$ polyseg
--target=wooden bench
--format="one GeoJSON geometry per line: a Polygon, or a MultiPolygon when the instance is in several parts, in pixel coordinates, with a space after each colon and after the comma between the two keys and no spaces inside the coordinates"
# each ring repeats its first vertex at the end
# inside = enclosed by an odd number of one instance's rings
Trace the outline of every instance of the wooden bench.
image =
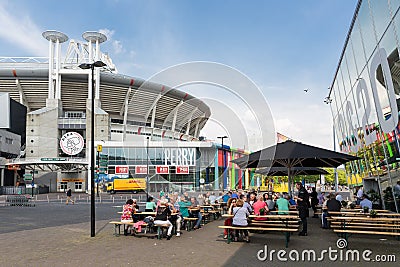
{"type": "MultiPolygon", "coordinates": [[[[134,226],[134,224],[133,222],[129,222],[113,221],[109,222],[109,223],[114,225],[114,234],[115,236],[119,236],[121,235],[120,230],[122,224],[124,228],[124,235],[126,232],[128,227],[126,226],[134,226]]],[[[145,228],[145,233],[147,233],[147,228],[148,224],[144,223],[144,224],[140,225],[145,228]]]]}
{"type": "Polygon", "coordinates": [[[167,224],[160,224],[158,225],[154,225],[154,227],[157,227],[157,239],[161,240],[163,235],[163,228],[167,228],[171,225],[167,224]]]}
{"type": "MultiPolygon", "coordinates": [[[[285,245],[287,249],[290,238],[291,233],[298,231],[300,218],[296,215],[264,215],[258,216],[250,215],[251,221],[249,225],[245,227],[227,226],[218,226],[219,228],[233,230],[244,230],[242,229],[250,230],[268,232],[279,232],[284,233],[285,237],[285,245]],[[266,218],[266,220],[255,220],[255,218],[266,218]]],[[[228,231],[227,243],[230,243],[231,239],[230,232],[232,231],[228,231]]],[[[225,215],[222,217],[232,217],[232,215],[225,215]]]]}
{"type": "MultiPolygon", "coordinates": [[[[297,232],[299,228],[284,228],[274,227],[248,226],[244,227],[230,226],[218,226],[219,228],[231,230],[246,230],[265,231],[270,231],[283,232],[285,235],[285,245],[287,249],[288,245],[288,244],[290,240],[290,234],[293,232],[297,232]]],[[[227,241],[228,245],[231,241],[231,236],[230,232],[232,231],[226,231],[228,232],[227,241]]]]}
{"type": "Polygon", "coordinates": [[[330,217],[331,226],[333,230],[339,237],[344,238],[348,243],[348,238],[353,234],[383,235],[392,236],[396,237],[399,241],[400,235],[400,218],[389,218],[391,217],[379,218],[363,217],[359,216],[355,217],[342,216],[338,217],[332,216],[334,217],[330,217]]]}
{"type": "Polygon", "coordinates": [[[193,223],[197,221],[198,219],[199,218],[187,217],[183,217],[183,219],[186,224],[186,229],[187,231],[191,231],[192,228],[193,230],[193,223]]]}
{"type": "Polygon", "coordinates": [[[121,225],[123,225],[124,229],[124,234],[125,234],[127,230],[127,226],[132,226],[133,228],[134,223],[132,222],[126,222],[116,221],[112,221],[108,223],[115,225],[114,226],[114,235],[116,236],[120,236],[121,233],[120,232],[121,225]],[[117,231],[118,228],[118,233],[117,231]]]}

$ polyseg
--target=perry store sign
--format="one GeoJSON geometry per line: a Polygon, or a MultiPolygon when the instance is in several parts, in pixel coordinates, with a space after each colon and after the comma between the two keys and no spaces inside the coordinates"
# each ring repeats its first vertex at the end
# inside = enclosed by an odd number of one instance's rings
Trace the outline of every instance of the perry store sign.
{"type": "Polygon", "coordinates": [[[196,153],[195,148],[165,148],[163,149],[164,157],[164,165],[169,166],[194,166],[196,165],[195,158],[196,153]]]}

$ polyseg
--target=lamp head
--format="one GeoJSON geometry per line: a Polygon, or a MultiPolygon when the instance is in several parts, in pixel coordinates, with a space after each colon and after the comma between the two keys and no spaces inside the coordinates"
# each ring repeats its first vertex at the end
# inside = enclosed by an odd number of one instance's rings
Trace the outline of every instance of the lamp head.
{"type": "Polygon", "coordinates": [[[103,67],[107,65],[103,62],[101,61],[97,61],[91,64],[87,63],[83,63],[79,65],[79,68],[84,69],[90,69],[96,67],[103,67]]]}
{"type": "Polygon", "coordinates": [[[96,67],[103,67],[107,65],[103,62],[101,61],[97,61],[93,63],[93,66],[96,67]]]}
{"type": "Polygon", "coordinates": [[[85,63],[83,63],[78,66],[78,67],[82,69],[91,69],[91,64],[85,63]]]}

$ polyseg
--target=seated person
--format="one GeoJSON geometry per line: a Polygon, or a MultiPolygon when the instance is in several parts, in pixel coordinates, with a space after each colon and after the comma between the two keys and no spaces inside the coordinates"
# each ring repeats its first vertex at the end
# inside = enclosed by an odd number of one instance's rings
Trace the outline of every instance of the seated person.
{"type": "Polygon", "coordinates": [[[169,203],[165,200],[163,200],[160,202],[160,206],[157,207],[156,215],[154,221],[154,226],[163,225],[168,225],[167,238],[169,241],[172,235],[173,224],[170,222],[169,218],[171,215],[170,205],[171,206],[173,205],[169,203]]]}
{"type": "Polygon", "coordinates": [[[326,229],[330,228],[328,226],[328,222],[327,217],[329,217],[329,211],[333,211],[337,212],[341,210],[341,203],[337,200],[336,199],[334,194],[330,194],[329,197],[329,199],[324,203],[323,208],[322,221],[323,225],[322,228],[326,229]]]}
{"type": "Polygon", "coordinates": [[[200,206],[195,197],[191,197],[191,201],[190,199],[191,204],[190,208],[194,210],[191,210],[190,213],[190,217],[197,218],[198,218],[194,227],[192,228],[195,229],[199,229],[201,224],[202,219],[202,215],[200,211],[200,206]]]}
{"type": "Polygon", "coordinates": [[[154,212],[156,208],[157,207],[153,197],[149,196],[146,203],[145,212],[154,212]]]}
{"type": "MultiPolygon", "coordinates": [[[[127,203],[123,205],[123,208],[121,218],[120,217],[121,222],[133,222],[132,214],[136,211],[135,210],[133,206],[133,200],[131,199],[129,199],[125,202],[127,203]]],[[[126,233],[124,234],[128,234],[130,231],[132,235],[132,226],[129,225],[126,229],[126,233]]]]}
{"type": "MultiPolygon", "coordinates": [[[[266,215],[269,211],[267,204],[264,201],[264,197],[261,195],[259,195],[258,200],[253,204],[254,214],[255,215],[266,215]],[[264,210],[263,211],[263,212],[260,211],[264,210]]],[[[267,218],[260,217],[256,217],[255,220],[266,220],[267,218]]]]}
{"type": "Polygon", "coordinates": [[[139,221],[140,219],[139,220],[139,215],[135,213],[139,211],[139,205],[137,204],[137,200],[135,199],[131,200],[133,201],[133,204],[132,205],[135,210],[135,211],[132,215],[133,222],[135,222],[135,223],[139,221]]]}
{"type": "Polygon", "coordinates": [[[178,238],[181,234],[180,229],[181,229],[182,217],[180,214],[179,210],[179,206],[176,201],[175,198],[171,198],[171,203],[170,208],[172,212],[173,213],[177,213],[173,215],[172,214],[170,220],[173,225],[175,225],[176,229],[176,235],[178,238]]]}
{"type": "MultiPolygon", "coordinates": [[[[232,211],[235,206],[236,208],[236,203],[237,199],[233,198],[230,198],[228,201],[227,206],[228,204],[228,214],[233,214],[232,211]]],[[[232,224],[232,218],[228,217],[224,222],[224,226],[231,226],[232,224]]],[[[228,233],[228,229],[224,229],[224,239],[227,239],[228,233]]],[[[233,231],[229,230],[231,231],[229,232],[231,235],[232,237],[233,231]]]]}
{"type": "Polygon", "coordinates": [[[277,211],[278,209],[278,214],[288,214],[290,204],[286,197],[286,194],[279,194],[278,192],[278,197],[279,197],[277,201],[276,200],[277,211]]]}
{"type": "MultiPolygon", "coordinates": [[[[235,206],[232,210],[233,219],[232,217],[232,226],[244,227],[248,225],[247,218],[249,215],[248,209],[247,209],[243,207],[243,202],[241,199],[237,200],[236,207],[235,206]]],[[[246,229],[241,230],[242,231],[244,236],[244,239],[247,243],[250,242],[249,238],[249,234],[247,229],[246,229]]],[[[239,230],[235,230],[235,241],[238,241],[239,236],[239,230]]]]}
{"type": "Polygon", "coordinates": [[[372,209],[372,202],[369,200],[367,195],[365,194],[363,194],[362,197],[362,199],[360,203],[361,209],[364,209],[366,206],[369,210],[372,209]]]}
{"type": "Polygon", "coordinates": [[[240,194],[240,199],[242,199],[244,203],[243,207],[247,208],[250,214],[253,214],[253,208],[249,203],[247,200],[248,200],[247,196],[246,194],[242,194],[241,196],[240,194]]]}
{"type": "Polygon", "coordinates": [[[264,201],[265,201],[267,205],[269,210],[272,211],[276,210],[275,209],[275,203],[272,197],[272,194],[268,194],[264,196],[264,201]],[[266,201],[265,199],[266,197],[266,201]]]}

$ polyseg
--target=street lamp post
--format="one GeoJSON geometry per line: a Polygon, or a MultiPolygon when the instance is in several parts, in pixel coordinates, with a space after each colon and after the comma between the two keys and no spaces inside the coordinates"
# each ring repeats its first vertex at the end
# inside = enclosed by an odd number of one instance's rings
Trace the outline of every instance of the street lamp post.
{"type": "Polygon", "coordinates": [[[94,124],[95,118],[95,93],[94,70],[95,67],[103,67],[107,65],[101,61],[97,61],[91,64],[85,63],[79,65],[79,68],[84,69],[91,69],[91,80],[92,84],[91,93],[91,133],[90,152],[91,157],[90,170],[91,192],[91,237],[95,237],[95,195],[94,184],[95,172],[94,168],[95,164],[95,150],[94,146],[95,134],[95,122],[94,124]]]}
{"type": "Polygon", "coordinates": [[[229,137],[225,136],[219,136],[216,138],[220,138],[221,140],[222,149],[223,157],[223,185],[226,181],[226,186],[228,185],[228,181],[226,179],[226,175],[225,171],[226,167],[226,160],[224,148],[224,139],[229,137]]]}

